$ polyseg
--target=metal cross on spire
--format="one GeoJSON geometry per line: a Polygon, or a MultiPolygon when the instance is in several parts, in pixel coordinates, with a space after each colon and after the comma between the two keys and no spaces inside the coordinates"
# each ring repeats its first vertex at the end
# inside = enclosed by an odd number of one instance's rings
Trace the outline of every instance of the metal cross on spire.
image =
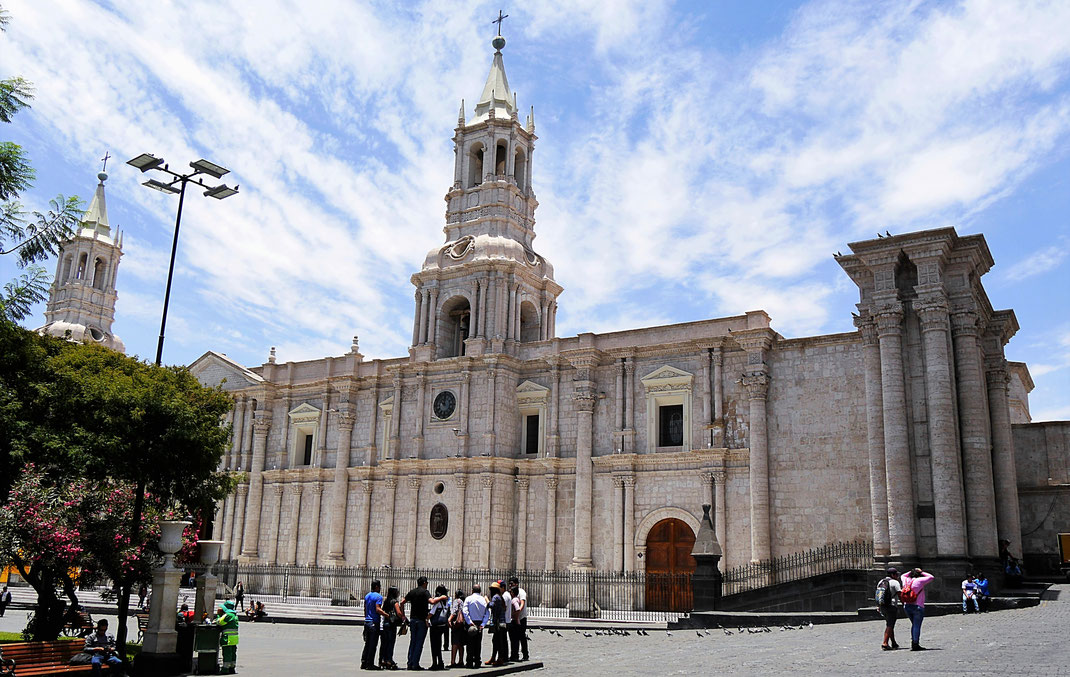
{"type": "Polygon", "coordinates": [[[106,173],[106,165],[109,158],[110,160],[110,154],[107,150],[105,154],[105,156],[100,160],[103,162],[103,166],[102,171],[106,173]]]}
{"type": "Polygon", "coordinates": [[[491,22],[498,25],[498,33],[497,31],[498,36],[501,36],[501,25],[504,18],[508,18],[509,15],[504,15],[502,11],[503,10],[499,10],[499,17],[491,22]]]}

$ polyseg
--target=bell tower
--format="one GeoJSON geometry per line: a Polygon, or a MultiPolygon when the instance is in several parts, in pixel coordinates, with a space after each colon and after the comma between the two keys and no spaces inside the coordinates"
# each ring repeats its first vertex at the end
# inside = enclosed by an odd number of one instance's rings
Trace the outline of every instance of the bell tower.
{"type": "Polygon", "coordinates": [[[446,195],[445,243],[429,252],[421,271],[411,278],[416,287],[414,327],[411,354],[416,362],[493,353],[517,353],[519,344],[553,339],[557,297],[563,289],[553,280],[553,266],[533,249],[536,199],[532,186],[532,158],[536,139],[533,107],[523,125],[519,124],[515,93],[510,91],[502,54],[506,41],[498,34],[492,41],[494,52],[489,74],[471,120],[467,120],[463,100],[454,136],[455,169],[452,187],[446,195]]]}
{"type": "Polygon", "coordinates": [[[45,313],[46,323],[38,332],[82,343],[98,343],[120,352],[125,352],[125,345],[112,331],[117,296],[116,289],[117,270],[122,253],[122,234],[112,235],[106,207],[104,183],[108,176],[103,170],[97,176],[99,182],[89,207],[73,236],[60,247],[55,277],[50,289],[45,313]]]}

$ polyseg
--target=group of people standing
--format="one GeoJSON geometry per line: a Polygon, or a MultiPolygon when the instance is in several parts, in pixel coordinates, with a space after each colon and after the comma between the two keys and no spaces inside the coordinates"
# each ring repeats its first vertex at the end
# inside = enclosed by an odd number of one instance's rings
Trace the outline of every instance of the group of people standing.
{"type": "Polygon", "coordinates": [[[881,646],[882,650],[894,650],[899,648],[894,632],[894,628],[901,606],[904,613],[911,621],[911,651],[924,651],[926,648],[920,645],[921,626],[924,619],[926,598],[925,587],[935,578],[918,567],[900,576],[897,568],[891,567],[886,570],[886,576],[878,583],[877,594],[878,609],[886,622],[886,626],[881,646]]]}
{"type": "Polygon", "coordinates": [[[420,664],[425,639],[430,631],[432,661],[431,670],[446,670],[442,652],[450,650],[451,667],[477,668],[481,665],[502,665],[511,661],[525,661],[529,659],[527,640],[527,596],[515,576],[507,584],[502,581],[491,582],[488,596],[483,595],[480,585],[474,585],[470,595],[459,589],[451,597],[445,585],[438,585],[433,596],[429,591],[427,578],[421,576],[413,589],[401,597],[398,588],[391,586],[383,597],[379,580],[371,582],[371,590],[364,598],[365,619],[363,632],[364,644],[361,660],[361,670],[399,669],[393,655],[397,636],[410,634],[406,666],[410,670],[423,670],[420,664]],[[492,656],[482,664],[482,643],[484,629],[492,634],[492,656]],[[408,604],[409,614],[404,613],[408,604]],[[378,663],[375,655],[378,648],[378,663]]]}

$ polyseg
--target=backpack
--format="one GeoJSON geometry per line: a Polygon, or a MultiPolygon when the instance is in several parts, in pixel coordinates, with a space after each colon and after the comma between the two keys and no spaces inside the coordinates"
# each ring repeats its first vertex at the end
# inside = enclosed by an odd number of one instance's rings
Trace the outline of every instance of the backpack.
{"type": "Polygon", "coordinates": [[[888,593],[888,585],[890,578],[886,577],[877,584],[875,596],[876,604],[880,607],[892,606],[892,600],[888,593]]]}
{"type": "Polygon", "coordinates": [[[432,609],[431,625],[438,626],[446,625],[449,618],[448,608],[444,602],[437,602],[432,609]]]}
{"type": "Polygon", "coordinates": [[[917,604],[918,592],[913,589],[913,579],[909,584],[905,584],[900,594],[901,600],[903,604],[917,604]]]}

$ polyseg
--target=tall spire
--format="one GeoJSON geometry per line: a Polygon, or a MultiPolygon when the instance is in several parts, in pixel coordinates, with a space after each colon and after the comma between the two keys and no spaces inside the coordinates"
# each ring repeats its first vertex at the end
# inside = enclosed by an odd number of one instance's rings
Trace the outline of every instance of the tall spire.
{"type": "Polygon", "coordinates": [[[490,118],[489,112],[493,109],[495,117],[508,119],[516,112],[516,108],[507,79],[501,50],[506,44],[505,39],[499,35],[492,42],[495,51],[491,66],[481,97],[475,108],[475,114],[474,123],[490,118]]]}
{"type": "Polygon", "coordinates": [[[109,176],[103,171],[96,175],[99,181],[88,209],[82,219],[83,226],[93,229],[103,235],[110,235],[110,225],[108,220],[104,187],[104,182],[109,176]]]}

